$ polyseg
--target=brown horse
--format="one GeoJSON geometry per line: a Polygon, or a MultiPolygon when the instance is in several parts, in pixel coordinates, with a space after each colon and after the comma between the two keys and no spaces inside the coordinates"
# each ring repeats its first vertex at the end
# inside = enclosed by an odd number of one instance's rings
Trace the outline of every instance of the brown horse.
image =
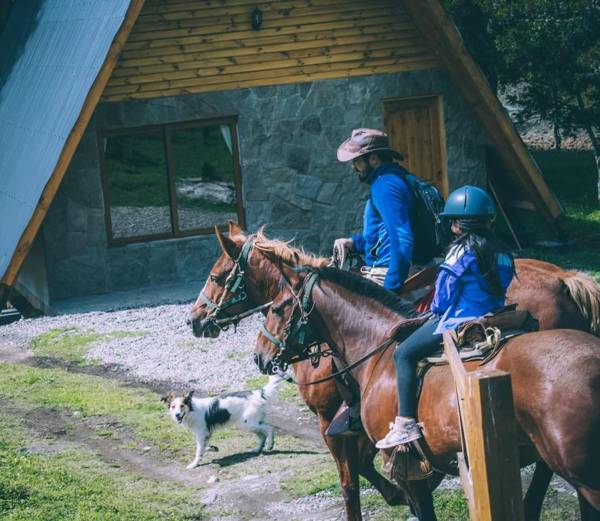
{"type": "MultiPolygon", "coordinates": [[[[253,242],[252,253],[244,270],[244,286],[242,292],[247,296],[229,307],[227,302],[234,299],[234,293],[225,289],[228,278],[235,266],[235,262],[247,241],[241,230],[230,223],[230,240],[217,233],[222,246],[236,249],[232,257],[225,250],[212,269],[201,294],[191,310],[190,320],[195,336],[217,336],[221,330],[214,325],[214,319],[235,315],[264,304],[273,299],[279,291],[280,276],[277,266],[281,261],[292,265],[305,264],[323,267],[329,260],[315,257],[298,250],[293,250],[280,241],[270,241],[259,233],[253,242]],[[215,313],[214,302],[221,305],[219,312],[215,313]]],[[[403,490],[379,474],[373,465],[377,450],[364,433],[354,437],[328,437],[324,433],[342,403],[342,399],[333,380],[318,385],[300,388],[300,393],[312,412],[317,415],[321,434],[335,461],[338,470],[347,519],[353,521],[362,520],[360,504],[359,474],[364,476],[382,495],[389,505],[407,504],[403,490]]],[[[297,380],[305,380],[310,373],[324,378],[332,373],[329,363],[322,363],[314,372],[309,361],[294,365],[297,380]]]]}
{"type": "MultiPolygon", "coordinates": [[[[553,472],[562,476],[577,490],[583,519],[600,520],[600,339],[587,333],[573,330],[548,330],[523,335],[509,340],[499,354],[486,364],[485,368],[505,370],[511,374],[516,415],[520,430],[518,434],[522,465],[542,459],[553,472]]],[[[400,340],[414,330],[416,320],[405,317],[411,310],[406,301],[353,274],[329,268],[315,269],[301,273],[282,265],[281,270],[287,283],[274,300],[268,313],[265,325],[270,334],[259,333],[256,350],[260,369],[268,373],[274,365],[282,365],[307,356],[306,346],[295,335],[301,316],[307,325],[307,334],[313,341],[327,343],[334,352],[339,366],[353,365],[391,336],[400,340]]],[[[455,473],[453,462],[461,448],[455,385],[449,366],[431,368],[424,379],[417,415],[424,426],[424,436],[433,467],[444,473],[455,473]]],[[[384,438],[398,408],[393,349],[388,349],[352,369],[352,375],[361,388],[361,417],[366,432],[373,441],[384,438]]],[[[421,521],[435,521],[432,496],[426,482],[407,482],[411,504],[421,521]]],[[[468,363],[468,371],[478,367],[479,363],[468,363]]]]}
{"type": "MultiPolygon", "coordinates": [[[[234,268],[235,262],[247,241],[246,237],[236,225],[230,226],[230,237],[226,238],[218,234],[224,251],[213,267],[203,289],[204,298],[199,297],[191,310],[190,317],[195,336],[215,336],[220,332],[207,317],[218,318],[237,314],[272,300],[278,292],[281,275],[278,268],[279,264],[325,266],[327,259],[320,259],[291,248],[286,243],[266,239],[260,232],[254,239],[254,244],[244,276],[246,298],[215,314],[214,309],[206,300],[216,303],[232,300],[232,293],[225,290],[226,279],[234,268]]],[[[551,328],[560,326],[590,328],[567,291],[563,278],[571,278],[586,281],[586,277],[573,274],[548,263],[521,259],[516,261],[519,278],[513,284],[529,308],[544,312],[541,322],[542,327],[551,328]],[[527,280],[531,283],[532,291],[525,291],[527,280]],[[555,310],[554,314],[546,313],[547,309],[555,310]]],[[[360,502],[358,486],[358,472],[370,480],[390,504],[398,504],[403,501],[403,494],[374,470],[373,461],[376,449],[364,435],[354,439],[324,437],[338,468],[348,519],[360,519],[360,502]],[[349,454],[359,454],[358,464],[348,459],[349,454]]],[[[307,404],[318,415],[321,433],[327,428],[342,400],[334,383],[329,382],[300,390],[307,404]]],[[[533,512],[538,511],[551,476],[550,470],[539,465],[527,496],[533,512]]],[[[294,366],[299,381],[308,381],[307,372],[312,371],[310,364],[306,362],[294,366]]],[[[322,363],[317,370],[318,374],[312,373],[313,378],[323,377],[331,372],[329,364],[322,363]]],[[[593,291],[600,293],[595,285],[590,285],[593,291]]]]}

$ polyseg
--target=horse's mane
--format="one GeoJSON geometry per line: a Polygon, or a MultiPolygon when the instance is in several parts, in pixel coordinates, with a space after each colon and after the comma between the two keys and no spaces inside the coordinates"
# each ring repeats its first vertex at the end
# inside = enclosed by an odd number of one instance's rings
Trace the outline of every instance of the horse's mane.
{"type": "Polygon", "coordinates": [[[414,306],[411,302],[401,298],[394,293],[354,273],[329,267],[321,267],[316,270],[322,279],[330,281],[362,296],[371,298],[407,318],[413,318],[419,316],[414,306]]]}
{"type": "Polygon", "coordinates": [[[271,258],[276,257],[286,263],[292,265],[304,265],[317,268],[326,266],[329,260],[306,252],[302,249],[296,248],[291,246],[292,241],[285,241],[274,239],[270,239],[265,236],[262,227],[255,234],[254,246],[271,258]]]}

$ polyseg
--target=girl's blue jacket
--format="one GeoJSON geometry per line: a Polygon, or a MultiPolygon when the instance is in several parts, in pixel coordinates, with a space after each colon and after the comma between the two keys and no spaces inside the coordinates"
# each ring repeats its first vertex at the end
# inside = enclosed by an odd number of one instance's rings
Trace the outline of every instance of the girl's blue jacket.
{"type": "Polygon", "coordinates": [[[498,254],[496,261],[501,285],[504,289],[504,293],[500,297],[493,295],[487,282],[480,272],[475,254],[459,246],[455,246],[450,248],[444,262],[440,267],[435,287],[435,293],[431,306],[431,311],[442,317],[435,333],[442,333],[457,326],[461,323],[498,310],[504,306],[506,291],[512,280],[514,273],[514,266],[511,257],[506,254],[498,254]]]}

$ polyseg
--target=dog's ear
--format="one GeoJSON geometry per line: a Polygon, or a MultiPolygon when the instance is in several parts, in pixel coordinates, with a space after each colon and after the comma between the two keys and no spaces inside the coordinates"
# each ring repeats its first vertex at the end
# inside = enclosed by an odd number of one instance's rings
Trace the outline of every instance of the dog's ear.
{"type": "Polygon", "coordinates": [[[168,407],[172,401],[175,397],[175,394],[172,392],[168,393],[170,394],[161,397],[161,401],[165,402],[167,405],[168,407]]]}
{"type": "Polygon", "coordinates": [[[183,402],[186,405],[192,410],[192,399],[194,392],[194,390],[190,390],[185,396],[183,402]]]}

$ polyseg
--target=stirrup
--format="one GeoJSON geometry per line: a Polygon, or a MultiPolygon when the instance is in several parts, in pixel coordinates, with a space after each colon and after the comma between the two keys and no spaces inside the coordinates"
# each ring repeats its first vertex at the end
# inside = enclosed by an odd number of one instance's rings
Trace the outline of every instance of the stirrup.
{"type": "Polygon", "coordinates": [[[359,415],[353,414],[357,412],[356,410],[352,411],[357,405],[350,407],[344,402],[340,407],[327,429],[325,431],[326,436],[357,436],[362,430],[362,424],[359,415]]]}

